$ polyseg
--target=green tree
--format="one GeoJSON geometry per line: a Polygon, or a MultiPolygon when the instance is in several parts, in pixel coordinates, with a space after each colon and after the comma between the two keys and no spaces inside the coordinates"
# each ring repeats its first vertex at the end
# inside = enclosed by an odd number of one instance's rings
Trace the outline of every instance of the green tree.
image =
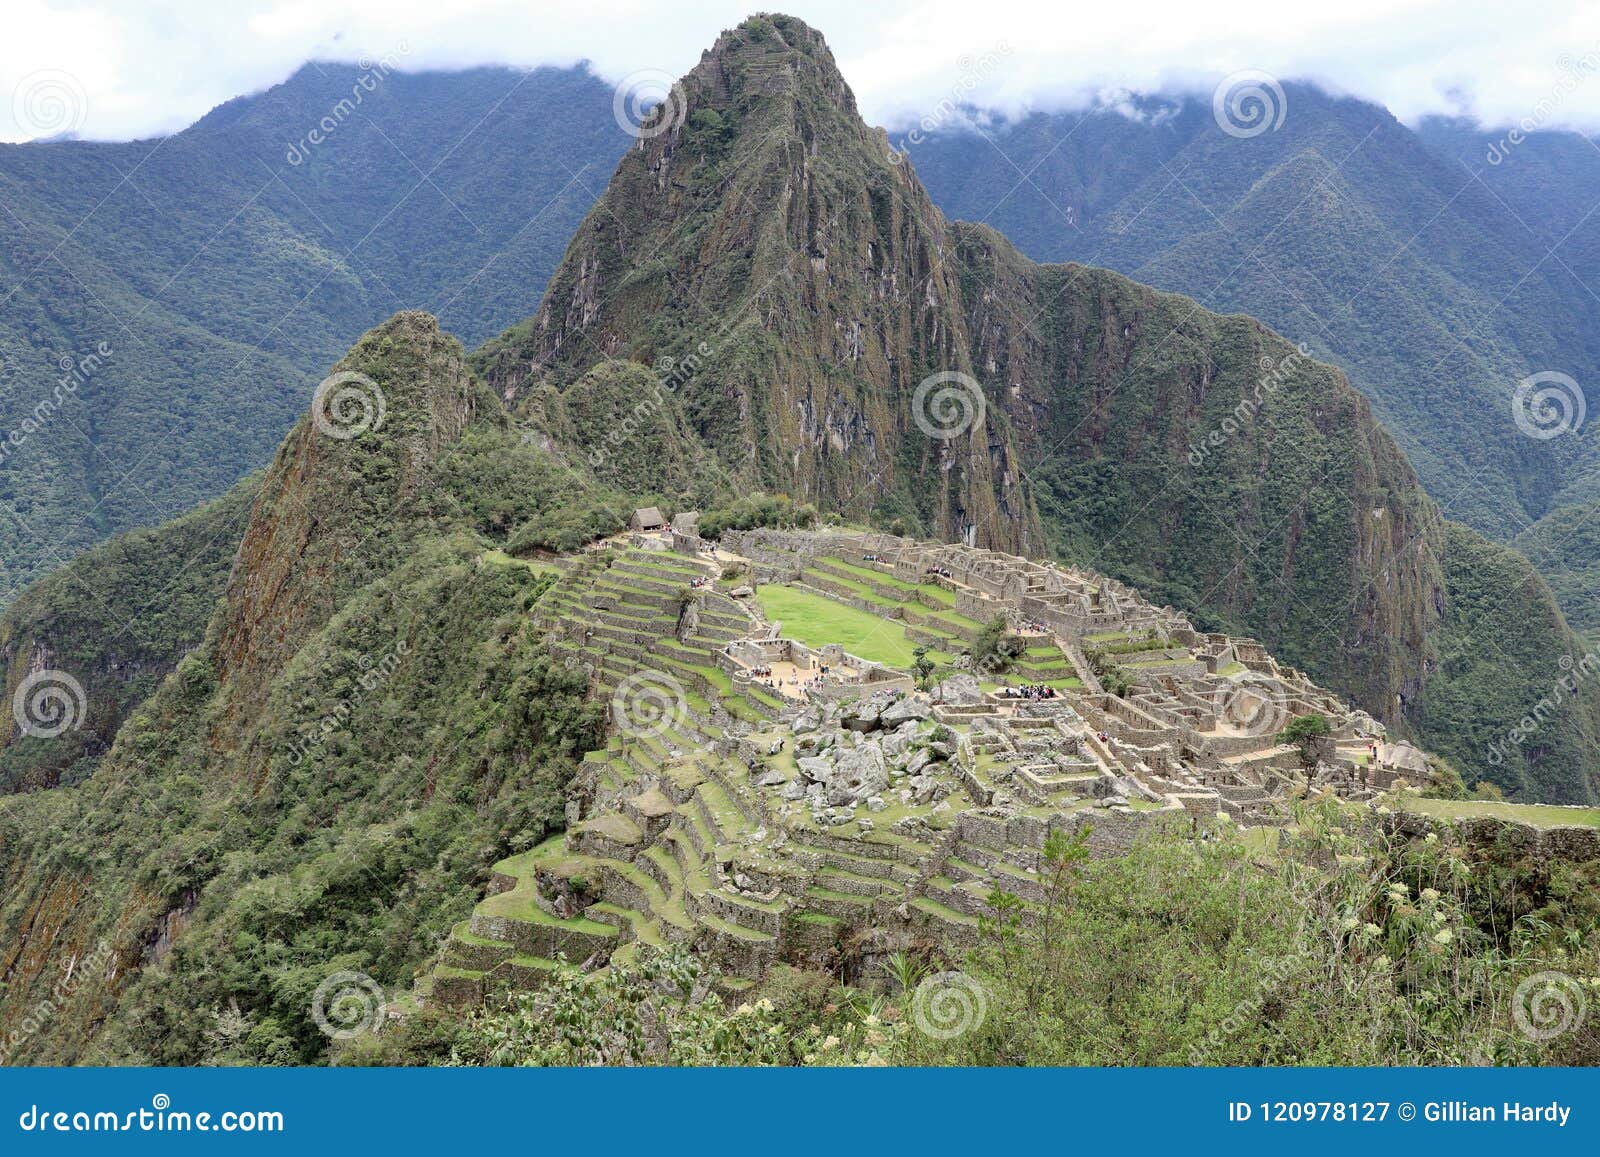
{"type": "Polygon", "coordinates": [[[1312,713],[1293,719],[1277,736],[1278,744],[1297,746],[1302,765],[1308,768],[1314,766],[1327,738],[1331,733],[1331,726],[1327,718],[1319,713],[1312,713]]]}

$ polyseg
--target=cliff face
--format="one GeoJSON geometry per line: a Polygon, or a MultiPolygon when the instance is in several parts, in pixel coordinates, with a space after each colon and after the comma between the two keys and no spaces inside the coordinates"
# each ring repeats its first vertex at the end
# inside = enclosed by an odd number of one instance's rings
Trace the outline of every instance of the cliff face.
{"type": "Polygon", "coordinates": [[[456,439],[482,407],[486,412],[497,408],[467,372],[459,341],[442,333],[430,314],[401,313],[362,337],[320,387],[311,411],[287,436],[262,483],[220,610],[216,648],[219,678],[249,685],[271,674],[311,629],[323,623],[346,592],[393,564],[395,544],[390,532],[413,511],[418,483],[444,447],[456,439]]]}
{"type": "MultiPolygon", "coordinates": [[[[539,425],[560,391],[587,393],[583,375],[615,359],[653,366],[673,428],[641,442],[671,450],[662,461],[719,465],[723,487],[781,490],[852,517],[1025,553],[1056,553],[1114,574],[1222,629],[1253,635],[1375,715],[1465,759],[1464,772],[1535,793],[1549,786],[1569,802],[1593,798],[1593,774],[1570,767],[1600,700],[1585,688],[1583,709],[1562,719],[1562,767],[1541,771],[1535,750],[1509,772],[1448,741],[1445,705],[1463,702],[1440,663],[1445,638],[1459,668],[1488,672],[1506,667],[1491,632],[1462,633],[1451,593],[1479,588],[1483,552],[1446,548],[1444,523],[1403,454],[1341,371],[1314,360],[1250,318],[1212,314],[1192,302],[1083,265],[1036,265],[987,227],[947,222],[883,134],[864,125],[820,35],[792,18],[756,17],[724,35],[651,117],[576,237],[534,316],[482,349],[475,362],[500,396],[539,425]]],[[[1581,650],[1537,576],[1528,590],[1538,647],[1552,657],[1581,650]]],[[[1511,683],[1533,695],[1471,694],[1466,714],[1508,726],[1539,696],[1537,675],[1519,666],[1511,683]]],[[[673,471],[641,452],[623,481],[701,503],[673,471]]],[[[554,439],[581,449],[608,435],[590,427],[554,439]]]]}
{"type": "Polygon", "coordinates": [[[1031,263],[990,229],[947,222],[881,132],[865,127],[821,37],[797,20],[757,17],[723,36],[655,114],[580,231],[535,315],[477,355],[490,384],[514,406],[542,383],[565,389],[587,369],[612,358],[696,368],[674,380],[675,402],[736,483],[785,491],[853,517],[900,518],[942,537],[1028,553],[1053,549],[1131,579],[1219,624],[1254,634],[1389,721],[1421,686],[1439,599],[1438,520],[1408,465],[1342,375],[1299,354],[1252,320],[1220,317],[1102,270],[1031,263]],[[1191,466],[1190,455],[1227,419],[1226,437],[1191,466]],[[1258,400],[1238,422],[1230,416],[1250,396],[1258,400]]]}
{"type": "MultiPolygon", "coordinates": [[[[1248,317],[1221,317],[1100,270],[1029,263],[989,229],[945,223],[882,137],[864,128],[819,36],[776,16],[728,32],[683,83],[681,105],[625,159],[534,317],[477,355],[486,387],[430,316],[402,313],[356,343],[261,479],[237,553],[212,549],[193,598],[223,588],[202,639],[189,600],[173,601],[168,677],[148,699],[120,697],[76,786],[0,800],[0,1049],[24,1059],[203,1060],[211,1010],[237,1002],[255,1017],[264,1059],[315,1060],[321,1042],[306,1013],[331,960],[398,984],[474,902],[496,853],[531,846],[561,822],[564,782],[600,730],[584,676],[552,660],[526,628],[546,578],[497,549],[514,527],[580,532],[616,524],[580,517],[647,490],[719,499],[761,485],[857,518],[913,523],[968,542],[1089,562],[1214,625],[1249,634],[1382,718],[1408,724],[1463,766],[1536,798],[1590,800],[1600,713],[1586,683],[1530,742],[1501,741],[1578,645],[1527,562],[1441,520],[1403,457],[1338,371],[1310,360],[1248,317]],[[67,985],[46,1026],[14,1052],[7,1042],[46,993],[67,985]],[[509,430],[496,393],[544,437],[509,430]],[[1491,769],[1471,762],[1491,742],[1505,748],[1491,769]]],[[[48,597],[4,621],[8,685],[70,650],[48,597]]],[[[137,551],[150,578],[182,536],[170,527],[137,551]]],[[[126,658],[100,638],[91,667],[110,672],[126,658]]],[[[148,609],[169,587],[141,581],[129,605],[148,609]]],[[[231,537],[244,497],[231,516],[195,524],[231,537]]]]}
{"type": "Polygon", "coordinates": [[[775,16],[724,34],[654,116],[574,239],[535,316],[484,349],[477,360],[493,388],[514,405],[540,380],[564,385],[604,358],[692,367],[677,389],[687,417],[736,482],[785,492],[853,517],[909,515],[945,535],[1012,550],[1036,550],[1042,538],[1010,438],[993,422],[980,422],[945,441],[922,434],[905,402],[932,373],[974,373],[948,228],[910,168],[894,162],[885,136],[865,126],[821,36],[798,22],[775,16]]]}
{"type": "Polygon", "coordinates": [[[974,357],[1004,412],[1052,543],[1059,551],[1131,581],[1211,622],[1257,634],[1284,658],[1324,679],[1392,722],[1424,682],[1431,633],[1439,623],[1441,522],[1402,454],[1375,421],[1366,401],[1335,368],[1314,361],[1250,318],[1210,314],[1188,299],[1142,287],[1108,271],[1073,265],[1036,266],[986,227],[955,225],[955,260],[964,268],[974,357]]]}

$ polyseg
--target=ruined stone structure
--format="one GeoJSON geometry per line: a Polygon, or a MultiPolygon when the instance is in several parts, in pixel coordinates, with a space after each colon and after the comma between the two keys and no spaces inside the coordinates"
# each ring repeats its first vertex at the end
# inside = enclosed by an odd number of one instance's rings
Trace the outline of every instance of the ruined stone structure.
{"type": "Polygon", "coordinates": [[[494,988],[535,982],[561,953],[573,961],[623,959],[647,945],[681,942],[712,957],[727,989],[737,989],[778,960],[834,966],[869,943],[882,951],[921,942],[957,947],[971,941],[994,888],[1038,900],[1037,859],[1051,829],[1087,827],[1094,854],[1116,854],[1153,825],[1285,824],[1285,793],[1323,786],[1360,801],[1427,771],[1416,749],[1384,742],[1382,728],[1249,640],[1197,632],[1185,617],[1106,577],[990,551],[858,532],[728,532],[718,546],[758,583],[788,583],[880,616],[889,628],[956,658],[996,616],[1021,633],[1027,648],[1006,671],[947,672],[925,693],[909,675],[832,646],[807,647],[762,619],[757,600],[724,594],[721,560],[636,546],[579,555],[536,608],[558,650],[586,668],[615,721],[609,746],[589,756],[569,798],[567,834],[498,866],[494,892],[452,936],[431,981],[435,999],[469,1003],[494,988]],[[1292,718],[1323,714],[1333,728],[1311,768],[1276,736],[1292,718]]]}

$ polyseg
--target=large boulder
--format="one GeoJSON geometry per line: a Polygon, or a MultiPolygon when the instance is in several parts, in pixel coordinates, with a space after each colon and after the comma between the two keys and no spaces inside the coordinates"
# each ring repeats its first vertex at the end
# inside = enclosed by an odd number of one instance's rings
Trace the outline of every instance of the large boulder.
{"type": "Polygon", "coordinates": [[[825,783],[831,780],[834,770],[832,764],[827,759],[812,757],[797,759],[797,764],[802,774],[806,779],[814,782],[825,783]]]}
{"type": "Polygon", "coordinates": [[[885,728],[894,729],[908,722],[925,720],[930,717],[931,712],[926,704],[909,696],[894,702],[883,708],[878,717],[885,728]]]}
{"type": "Polygon", "coordinates": [[[864,745],[842,755],[834,767],[828,793],[829,802],[836,806],[852,806],[884,791],[889,786],[889,775],[881,750],[873,745],[864,745]]]}
{"type": "Polygon", "coordinates": [[[843,719],[844,726],[850,730],[863,733],[875,730],[879,727],[881,706],[869,700],[863,700],[852,705],[843,719]]]}
{"type": "Polygon", "coordinates": [[[974,676],[967,674],[955,674],[935,685],[931,693],[932,702],[939,704],[954,706],[969,706],[979,704],[984,700],[980,684],[974,676]]]}

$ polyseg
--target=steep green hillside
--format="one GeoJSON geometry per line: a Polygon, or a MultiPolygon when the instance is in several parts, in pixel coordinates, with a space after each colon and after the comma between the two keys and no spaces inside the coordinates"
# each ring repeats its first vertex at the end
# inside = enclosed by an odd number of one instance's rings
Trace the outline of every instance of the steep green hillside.
{"type": "MultiPolygon", "coordinates": [[[[1343,376],[1247,318],[1222,316],[1090,266],[1036,266],[991,229],[949,223],[931,203],[910,163],[891,163],[885,138],[864,127],[820,37],[795,20],[758,18],[725,35],[683,83],[684,96],[625,158],[572,244],[536,316],[482,348],[474,361],[498,392],[538,421],[550,398],[614,357],[670,366],[651,402],[674,432],[641,437],[638,481],[690,505],[699,500],[666,465],[678,459],[684,422],[738,487],[789,493],[841,514],[1005,549],[1051,549],[1142,585],[1210,622],[1254,635],[1389,723],[1430,726],[1437,715],[1417,715],[1439,670],[1435,646],[1451,614],[1443,522],[1400,451],[1343,376]]],[[[1536,637],[1552,655],[1575,644],[1553,612],[1536,637]]],[[[1594,788],[1563,771],[1545,788],[1584,801],[1594,788]]],[[[1480,635],[1457,641],[1490,670],[1502,661],[1480,635]]]]}
{"type": "Polygon", "coordinates": [[[1565,489],[1594,470],[1596,442],[1588,433],[1542,441],[1523,436],[1512,419],[1512,390],[1529,373],[1559,370],[1590,386],[1600,363],[1600,305],[1583,285],[1599,269],[1590,254],[1593,150],[1579,138],[1543,134],[1495,166],[1485,160],[1486,134],[1451,134],[1435,122],[1413,132],[1377,106],[1286,83],[1280,128],[1241,140],[1222,131],[1202,99],[1144,100],[1135,119],[1112,111],[1039,114],[973,132],[949,131],[910,147],[910,156],[945,212],[998,227],[1034,258],[1105,265],[1223,312],[1247,312],[1344,368],[1411,459],[1429,492],[1449,516],[1506,539],[1563,501],[1565,489]]]}
{"type": "MultiPolygon", "coordinates": [[[[199,642],[227,578],[255,494],[256,479],[250,477],[217,501],[159,528],[130,532],[91,550],[26,591],[0,617],[0,660],[6,704],[14,702],[31,673],[42,674],[41,693],[52,685],[68,688],[70,725],[61,735],[25,735],[12,714],[0,721],[0,792],[55,786],[84,778],[110,744],[128,714],[152,693],[183,656],[199,642]]],[[[23,714],[39,723],[38,712],[23,714]]]]}
{"type": "MultiPolygon", "coordinates": [[[[566,789],[580,770],[601,791],[611,759],[601,705],[623,671],[582,661],[592,631],[637,655],[654,646],[712,729],[770,718],[783,702],[665,637],[659,618],[720,646],[751,625],[733,602],[691,623],[685,581],[722,581],[720,567],[629,564],[605,583],[556,583],[605,561],[581,545],[617,529],[644,497],[726,523],[757,507],[905,525],[978,546],[1016,546],[1101,565],[1212,624],[1250,632],[1373,712],[1527,800],[1577,802],[1595,799],[1596,692],[1583,680],[1512,747],[1494,747],[1537,703],[1578,647],[1544,585],[1522,557],[1444,520],[1359,392],[1260,324],[1084,266],[1033,264],[988,227],[948,223],[860,118],[821,38],[796,20],[759,16],[723,36],[684,83],[683,121],[629,151],[573,241],[537,313],[469,358],[431,315],[406,310],[364,335],[336,367],[346,394],[315,398],[258,481],[172,527],[112,544],[20,601],[3,640],[11,682],[44,651],[83,666],[105,707],[55,755],[17,741],[0,758],[16,785],[65,785],[0,798],[0,1040],[18,1061],[316,1061],[327,1057],[311,994],[333,971],[356,970],[401,995],[493,885],[521,906],[529,891],[493,866],[538,847],[568,819],[566,789]],[[127,672],[107,616],[157,607],[143,664],[178,663],[156,692],[127,672]],[[917,392],[938,373],[958,393],[955,417],[917,392]],[[68,592],[78,578],[107,604],[94,613],[68,592]],[[46,993],[56,995],[42,1030],[23,1031],[46,993]],[[87,959],[96,983],[59,984],[87,959]],[[202,636],[195,610],[221,588],[202,636]]],[[[829,868],[830,904],[873,903],[883,885],[852,877],[849,855],[829,868]]],[[[712,781],[697,804],[739,834],[752,819],[712,781]]],[[[913,613],[968,630],[954,610],[920,603],[913,613]]],[[[876,812],[886,846],[908,840],[887,808],[876,812]]],[[[643,739],[649,775],[679,757],[643,739]]],[[[1355,834],[1335,824],[1336,852],[1356,854],[1355,834]]],[[[633,819],[595,836],[627,842],[633,819]]]]}
{"type": "Polygon", "coordinates": [[[1440,668],[1416,702],[1407,706],[1408,715],[1431,747],[1450,758],[1472,780],[1486,778],[1521,800],[1593,801],[1595,797],[1595,753],[1600,741],[1600,713],[1594,693],[1597,662],[1585,643],[1570,631],[1538,573],[1521,553],[1487,542],[1464,526],[1446,524],[1444,569],[1447,579],[1444,620],[1434,639],[1440,668]]]}
{"type": "Polygon", "coordinates": [[[0,147],[0,437],[10,437],[0,463],[0,602],[83,549],[121,530],[160,522],[220,494],[264,460],[301,410],[311,388],[359,333],[400,308],[427,307],[470,341],[481,340],[532,309],[565,243],[628,140],[612,119],[609,87],[584,70],[480,70],[443,76],[315,63],[266,93],[232,101],[172,138],[121,144],[58,142],[0,147]]]}
{"type": "Polygon", "coordinates": [[[614,173],[605,195],[578,232],[537,314],[481,350],[475,361],[499,394],[518,401],[544,380],[562,387],[608,357],[670,366],[671,391],[691,427],[740,485],[783,492],[854,517],[905,515],[952,537],[1023,549],[1039,543],[1039,530],[997,408],[987,429],[939,442],[921,435],[905,402],[929,373],[973,370],[946,224],[910,170],[889,164],[884,135],[865,126],[821,36],[795,20],[755,18],[723,38],[682,83],[684,102],[664,107],[614,173]]]}
{"type": "Polygon", "coordinates": [[[136,712],[88,778],[73,787],[0,799],[0,943],[4,943],[0,1033],[18,1028],[35,992],[53,983],[64,961],[105,948],[108,985],[76,989],[44,1034],[21,1045],[20,1059],[136,1056],[169,1061],[198,1058],[215,1011],[235,1000],[262,1016],[255,1043],[264,1059],[313,1059],[325,1042],[309,1019],[309,994],[334,960],[400,985],[482,892],[483,871],[506,852],[530,846],[561,820],[562,791],[579,755],[599,741],[598,708],[583,706],[586,677],[555,662],[523,627],[525,613],[550,580],[532,568],[485,559],[481,522],[499,509],[518,522],[592,492],[507,428],[494,400],[466,374],[460,347],[423,314],[402,314],[365,337],[339,367],[368,376],[387,401],[384,423],[348,441],[327,435],[309,418],[298,423],[260,484],[238,560],[202,643],[136,712]]]}
{"type": "Polygon", "coordinates": [[[1546,579],[1559,601],[1568,623],[1591,640],[1600,635],[1600,600],[1595,597],[1600,586],[1600,502],[1586,501],[1561,506],[1519,534],[1510,544],[1528,558],[1546,579]]]}

